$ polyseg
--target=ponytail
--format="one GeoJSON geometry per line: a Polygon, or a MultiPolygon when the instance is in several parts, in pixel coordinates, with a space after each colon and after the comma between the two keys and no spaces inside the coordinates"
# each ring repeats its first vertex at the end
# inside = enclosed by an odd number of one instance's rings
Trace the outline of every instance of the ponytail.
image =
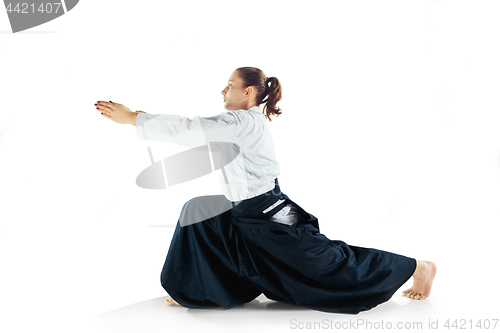
{"type": "Polygon", "coordinates": [[[271,120],[270,116],[272,115],[276,117],[282,113],[281,109],[276,105],[278,101],[280,101],[282,97],[282,88],[279,80],[275,77],[266,77],[264,73],[260,69],[253,67],[241,67],[237,69],[240,78],[242,79],[244,88],[251,86],[255,87],[257,91],[256,103],[259,105],[264,104],[263,113],[270,122],[271,120]]]}
{"type": "Polygon", "coordinates": [[[268,77],[266,84],[268,90],[266,98],[261,103],[265,103],[264,108],[264,112],[266,117],[271,121],[270,115],[273,115],[277,117],[282,113],[280,108],[276,105],[279,100],[281,100],[281,85],[279,81],[276,77],[268,77]],[[269,82],[270,86],[267,86],[267,82],[269,82]]]}

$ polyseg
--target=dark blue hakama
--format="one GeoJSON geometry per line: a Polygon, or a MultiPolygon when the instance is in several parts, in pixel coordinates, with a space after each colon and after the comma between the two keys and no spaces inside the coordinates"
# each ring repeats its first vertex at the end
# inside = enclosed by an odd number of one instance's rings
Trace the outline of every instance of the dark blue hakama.
{"type": "Polygon", "coordinates": [[[262,293],[268,298],[276,301],[327,312],[355,314],[372,308],[388,300],[413,274],[416,268],[416,259],[385,251],[348,245],[341,240],[331,240],[319,232],[318,219],[304,210],[281,191],[277,179],[275,189],[258,196],[241,201],[235,205],[226,199],[223,195],[194,198],[185,204],[175,230],[161,275],[161,284],[170,296],[185,308],[206,308],[217,307],[230,308],[251,301],[262,293]],[[300,216],[295,226],[269,221],[270,217],[290,203],[297,208],[300,216]],[[215,207],[226,207],[226,212],[216,215],[209,215],[215,207]],[[285,200],[269,211],[262,212],[280,200],[285,200]],[[214,216],[197,223],[200,216],[214,216]]]}

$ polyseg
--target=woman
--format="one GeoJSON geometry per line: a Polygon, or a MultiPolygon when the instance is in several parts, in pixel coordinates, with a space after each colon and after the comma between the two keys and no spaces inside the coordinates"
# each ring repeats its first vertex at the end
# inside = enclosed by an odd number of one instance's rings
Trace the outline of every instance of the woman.
{"type": "Polygon", "coordinates": [[[279,116],[282,112],[276,105],[281,98],[281,85],[276,77],[267,78],[261,70],[253,67],[241,67],[234,71],[222,93],[226,112],[214,117],[186,117],[167,115],[150,115],[141,111],[133,112],[125,106],[117,103],[100,101],[95,105],[102,115],[118,123],[136,125],[139,138],[172,142],[195,148],[211,142],[225,142],[237,145],[239,154],[221,168],[221,183],[224,195],[193,198],[185,204],[174,233],[161,275],[161,283],[171,297],[166,304],[196,308],[220,307],[228,308],[248,302],[263,293],[270,299],[322,311],[355,314],[387,301],[413,275],[414,285],[402,293],[409,298],[423,300],[429,296],[436,271],[436,264],[376,249],[351,246],[339,240],[331,240],[319,232],[318,218],[303,209],[280,190],[277,177],[280,172],[266,121],[271,121],[270,115],[279,116]],[[264,103],[263,114],[258,108],[264,103]]]}

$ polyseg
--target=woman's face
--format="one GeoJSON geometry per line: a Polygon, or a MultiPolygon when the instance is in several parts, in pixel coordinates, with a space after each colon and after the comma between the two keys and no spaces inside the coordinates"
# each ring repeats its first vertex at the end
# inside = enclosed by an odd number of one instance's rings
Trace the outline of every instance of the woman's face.
{"type": "Polygon", "coordinates": [[[224,97],[224,103],[225,109],[230,110],[248,109],[257,104],[254,102],[255,98],[255,89],[251,86],[243,89],[243,83],[236,70],[235,70],[230,77],[228,81],[228,85],[221,91],[224,97]]]}

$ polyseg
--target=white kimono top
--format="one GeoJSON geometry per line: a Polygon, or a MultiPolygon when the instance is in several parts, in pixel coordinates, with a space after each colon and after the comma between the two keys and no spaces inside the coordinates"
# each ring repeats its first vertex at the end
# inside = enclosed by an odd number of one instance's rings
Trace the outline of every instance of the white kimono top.
{"type": "Polygon", "coordinates": [[[174,115],[138,113],[136,123],[136,134],[143,140],[165,141],[182,145],[191,148],[207,145],[208,142],[229,142],[237,144],[240,150],[239,155],[231,162],[224,167],[227,178],[227,184],[221,171],[220,178],[220,183],[224,194],[227,199],[234,202],[251,198],[269,191],[275,188],[275,178],[281,173],[276,157],[272,137],[267,125],[267,120],[257,105],[247,110],[228,111],[212,117],[202,117],[196,116],[192,118],[174,115]]]}

